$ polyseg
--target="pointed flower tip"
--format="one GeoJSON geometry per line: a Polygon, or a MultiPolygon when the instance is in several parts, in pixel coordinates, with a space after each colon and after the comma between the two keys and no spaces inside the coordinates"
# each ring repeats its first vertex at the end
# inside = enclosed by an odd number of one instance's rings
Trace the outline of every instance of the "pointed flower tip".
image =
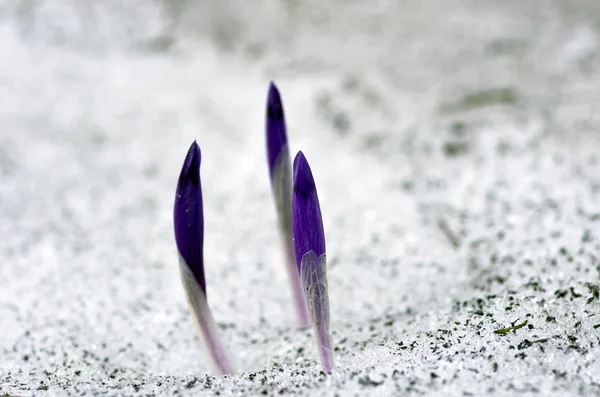
{"type": "Polygon", "coordinates": [[[201,162],[201,151],[199,146],[195,140],[194,140],[190,147],[188,151],[181,170],[178,186],[178,188],[186,181],[195,181],[199,182],[199,169],[201,162]]]}
{"type": "Polygon", "coordinates": [[[269,84],[269,95],[270,99],[273,95],[277,95],[277,97],[279,97],[279,93],[276,85],[274,81],[272,79],[269,84]]]}
{"type": "Polygon", "coordinates": [[[316,188],[311,169],[302,151],[299,151],[294,160],[293,169],[294,193],[299,195],[307,199],[313,193],[316,197],[316,188]]]}
{"type": "Polygon", "coordinates": [[[266,129],[267,151],[270,172],[272,177],[274,173],[274,169],[277,164],[278,157],[283,147],[287,143],[286,128],[283,106],[279,92],[274,82],[271,82],[269,86],[266,117],[266,129]]]}
{"type": "Polygon", "coordinates": [[[190,147],[183,164],[177,186],[174,207],[174,230],[177,247],[180,257],[190,269],[202,289],[206,293],[203,263],[203,210],[202,193],[200,179],[201,151],[195,140],[190,147]]]}
{"type": "Polygon", "coordinates": [[[281,102],[282,104],[280,93],[274,81],[269,82],[268,100],[268,104],[270,105],[274,105],[281,106],[281,102]]]}
{"type": "Polygon", "coordinates": [[[299,268],[304,255],[312,250],[318,256],[325,254],[325,238],[319,201],[313,176],[309,164],[301,150],[296,156],[294,160],[292,207],[292,211],[294,238],[294,244],[297,264],[299,268]]]}

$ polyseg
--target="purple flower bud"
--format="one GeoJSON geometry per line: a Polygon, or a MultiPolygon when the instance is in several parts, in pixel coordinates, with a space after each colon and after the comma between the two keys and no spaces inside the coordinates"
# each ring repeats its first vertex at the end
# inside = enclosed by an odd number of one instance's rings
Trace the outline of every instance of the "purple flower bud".
{"type": "Polygon", "coordinates": [[[295,254],[302,283],[305,300],[314,332],[322,366],[325,372],[332,372],[334,367],[333,352],[333,344],[329,329],[330,321],[328,290],[328,283],[326,270],[325,238],[320,208],[314,181],[310,167],[303,153],[299,152],[294,161],[294,182],[292,208],[295,254]]]}
{"type": "Polygon", "coordinates": [[[278,164],[278,160],[288,167],[290,166],[289,151],[287,144],[286,126],[282,101],[278,90],[274,83],[270,82],[267,102],[266,123],[266,134],[267,152],[271,181],[276,175],[276,168],[278,164]]]}
{"type": "Polygon", "coordinates": [[[305,254],[312,250],[318,257],[326,252],[324,231],[320,207],[313,176],[309,165],[303,153],[300,150],[294,160],[294,172],[293,176],[294,182],[292,204],[292,211],[296,261],[299,272],[302,258],[305,254]]]}
{"type": "Polygon", "coordinates": [[[293,244],[292,213],[291,209],[292,193],[292,174],[290,157],[286,134],[286,129],[282,102],[277,88],[272,81],[269,88],[267,103],[266,122],[266,146],[272,192],[276,206],[280,236],[285,257],[287,271],[296,311],[297,320],[300,327],[306,327],[309,322],[308,315],[305,305],[301,282],[296,263],[293,244]]]}
{"type": "Polygon", "coordinates": [[[225,348],[219,336],[217,327],[207,302],[203,262],[203,211],[202,194],[199,170],[201,161],[201,151],[195,140],[189,149],[180,174],[177,186],[174,209],[174,227],[176,243],[179,254],[179,263],[182,282],[188,299],[189,306],[202,340],[212,360],[214,365],[221,374],[230,374],[234,372],[225,348]]]}
{"type": "Polygon", "coordinates": [[[290,248],[292,243],[291,214],[292,177],[290,157],[287,142],[285,123],[280,95],[275,85],[272,81],[269,87],[267,104],[266,131],[267,153],[272,190],[275,201],[279,223],[283,233],[288,235],[282,237],[285,239],[289,237],[289,242],[290,248]]]}
{"type": "Polygon", "coordinates": [[[201,161],[201,151],[195,140],[189,149],[180,174],[177,186],[174,209],[174,227],[176,243],[180,257],[189,268],[204,294],[206,294],[206,288],[203,261],[203,231],[204,227],[202,193],[199,170],[201,161]]]}

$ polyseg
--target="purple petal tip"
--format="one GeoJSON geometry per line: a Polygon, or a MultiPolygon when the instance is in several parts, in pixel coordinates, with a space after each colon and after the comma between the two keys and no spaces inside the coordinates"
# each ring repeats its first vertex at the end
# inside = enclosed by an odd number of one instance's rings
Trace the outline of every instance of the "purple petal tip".
{"type": "Polygon", "coordinates": [[[199,183],[199,170],[201,162],[201,151],[199,146],[195,140],[194,140],[189,149],[183,164],[178,183],[178,187],[186,180],[195,183],[199,183]]]}
{"type": "Polygon", "coordinates": [[[266,131],[267,151],[270,173],[272,178],[279,154],[283,146],[287,143],[286,128],[283,106],[280,94],[274,82],[271,82],[269,86],[266,116],[266,131]]]}
{"type": "Polygon", "coordinates": [[[326,252],[324,230],[318,197],[314,180],[310,167],[303,153],[301,151],[295,156],[293,167],[293,179],[294,183],[292,201],[292,210],[295,254],[298,267],[299,268],[304,255],[312,250],[318,257],[326,252]]]}
{"type": "Polygon", "coordinates": [[[294,159],[293,168],[294,192],[304,198],[308,198],[313,192],[316,196],[316,188],[311,169],[302,151],[299,151],[294,159]]]}
{"type": "Polygon", "coordinates": [[[179,254],[191,271],[205,294],[206,292],[203,262],[203,211],[202,192],[200,178],[201,150],[195,140],[190,147],[183,164],[177,186],[174,208],[174,229],[176,242],[179,254]]]}

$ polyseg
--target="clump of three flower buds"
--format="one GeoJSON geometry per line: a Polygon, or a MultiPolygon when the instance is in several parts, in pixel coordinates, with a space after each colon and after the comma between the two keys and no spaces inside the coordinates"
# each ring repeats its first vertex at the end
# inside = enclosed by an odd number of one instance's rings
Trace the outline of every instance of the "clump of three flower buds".
{"type": "MultiPolygon", "coordinates": [[[[327,372],[333,371],[333,348],[329,328],[329,309],[324,230],[315,183],[310,167],[303,153],[299,152],[295,158],[292,173],[283,108],[280,95],[275,85],[270,83],[267,104],[266,127],[267,154],[272,191],[277,211],[280,236],[286,259],[286,264],[298,322],[301,327],[312,324],[323,369],[327,372]]],[[[202,195],[199,171],[201,155],[199,146],[194,142],[187,153],[178,182],[174,210],[174,225],[176,242],[179,253],[181,277],[195,321],[213,363],[221,374],[233,374],[233,368],[219,335],[207,301],[203,262],[203,218],[202,195]]]]}

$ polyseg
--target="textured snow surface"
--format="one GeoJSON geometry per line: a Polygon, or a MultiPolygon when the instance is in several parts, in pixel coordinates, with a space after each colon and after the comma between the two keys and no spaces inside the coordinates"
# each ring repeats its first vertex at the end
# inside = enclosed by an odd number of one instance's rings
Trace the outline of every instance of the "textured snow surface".
{"type": "Polygon", "coordinates": [[[130,1],[4,1],[0,1],[0,395],[225,395],[379,396],[384,395],[482,396],[489,395],[598,396],[600,387],[600,1],[430,0],[384,1],[130,1]],[[269,80],[276,80],[284,99],[292,154],[301,148],[309,160],[316,181],[326,231],[332,329],[337,365],[333,376],[321,372],[311,329],[297,330],[277,233],[264,147],[264,107],[269,80]],[[209,303],[240,373],[234,376],[215,377],[191,321],[179,277],[172,225],[172,210],[176,181],[188,147],[195,138],[203,149],[202,177],[205,211],[205,263],[209,303]],[[493,331],[513,325],[522,327],[502,335],[493,331]]]}

